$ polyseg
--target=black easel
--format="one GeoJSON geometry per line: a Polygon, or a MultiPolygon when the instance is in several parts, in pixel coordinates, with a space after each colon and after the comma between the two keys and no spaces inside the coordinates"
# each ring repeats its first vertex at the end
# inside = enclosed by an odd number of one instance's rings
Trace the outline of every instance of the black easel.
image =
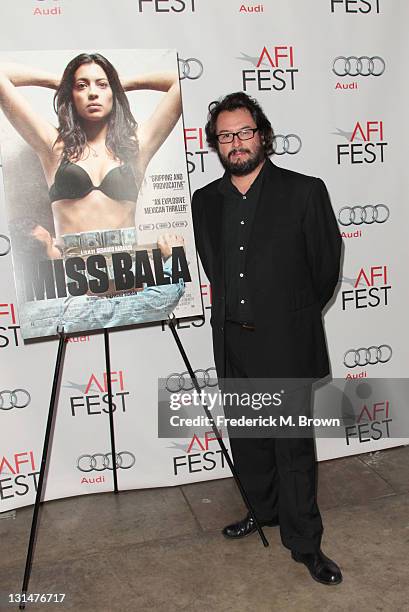
{"type": "MultiPolygon", "coordinates": [[[[49,448],[52,441],[52,430],[56,403],[58,398],[65,348],[66,335],[63,328],[58,330],[59,342],[50,401],[49,412],[47,421],[42,454],[40,470],[33,514],[31,528],[21,595],[24,596],[28,593],[28,587],[31,574],[32,565],[39,513],[47,464],[49,448]]],[[[105,327],[104,332],[104,338],[107,384],[108,397],[109,403],[109,416],[111,447],[112,464],[114,487],[114,493],[118,493],[117,471],[114,428],[110,356],[109,337],[109,331],[105,327]]],[[[23,600],[19,606],[20,611],[25,609],[25,602],[23,600]]]]}
{"type": "MultiPolygon", "coordinates": [[[[52,441],[52,428],[54,419],[55,407],[57,402],[65,349],[66,335],[63,328],[58,330],[59,342],[51,394],[49,410],[44,440],[40,471],[35,501],[27,555],[22,589],[20,594],[24,597],[27,593],[32,567],[32,563],[37,530],[38,519],[41,502],[49,448],[52,441]]],[[[234,478],[244,502],[253,520],[264,546],[267,547],[269,544],[261,527],[235,469],[232,461],[206,404],[201,403],[223,454],[234,478]]],[[[109,336],[109,330],[104,328],[104,340],[109,411],[109,417],[114,493],[118,494],[116,454],[114,428],[111,371],[109,336]]],[[[172,333],[195,388],[200,397],[200,388],[195,374],[189,361],[174,324],[173,318],[169,318],[168,323],[172,333]]],[[[23,600],[19,606],[20,611],[25,609],[25,603],[23,600]]]]}
{"type": "MultiPolygon", "coordinates": [[[[47,460],[48,451],[54,416],[54,410],[59,388],[61,368],[65,349],[65,336],[64,329],[58,331],[59,335],[59,342],[55,368],[48,417],[47,421],[41,461],[40,473],[38,482],[30,535],[23,582],[22,591],[22,595],[26,595],[31,573],[32,564],[39,512],[47,460]]],[[[19,606],[20,610],[25,609],[25,602],[21,602],[19,606]]]]}
{"type": "Polygon", "coordinates": [[[111,371],[110,354],[109,337],[109,332],[106,327],[104,330],[104,337],[105,355],[106,365],[107,387],[109,404],[109,417],[110,431],[111,449],[112,463],[114,487],[114,493],[118,494],[117,468],[115,438],[114,431],[113,408],[112,390],[111,371]]]}

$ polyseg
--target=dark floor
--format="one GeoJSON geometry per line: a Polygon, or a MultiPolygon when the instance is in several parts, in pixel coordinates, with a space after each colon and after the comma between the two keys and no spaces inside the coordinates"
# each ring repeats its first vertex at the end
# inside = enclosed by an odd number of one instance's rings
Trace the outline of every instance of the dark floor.
{"type": "MultiPolygon", "coordinates": [[[[264,549],[257,535],[235,542],[226,541],[219,533],[223,526],[244,514],[242,503],[231,478],[179,487],[85,496],[46,503],[42,508],[40,529],[29,590],[34,593],[67,593],[63,604],[40,604],[27,606],[28,610],[123,611],[139,612],[152,611],[278,612],[344,612],[409,611],[409,446],[320,463],[319,500],[325,528],[323,550],[337,561],[343,570],[344,582],[335,588],[314,583],[305,567],[291,560],[289,552],[281,546],[278,528],[264,528],[271,545],[264,549]]],[[[0,519],[0,593],[4,603],[6,593],[19,592],[25,559],[32,508],[17,510],[16,517],[0,519]]],[[[2,602],[0,610],[11,610],[2,602]]]]}

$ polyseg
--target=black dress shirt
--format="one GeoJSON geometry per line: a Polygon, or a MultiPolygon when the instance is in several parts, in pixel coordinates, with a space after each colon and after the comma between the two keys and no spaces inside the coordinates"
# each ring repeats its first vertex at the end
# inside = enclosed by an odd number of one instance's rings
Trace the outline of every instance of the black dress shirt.
{"type": "Polygon", "coordinates": [[[248,283],[245,273],[247,249],[255,213],[261,193],[265,164],[246,193],[242,194],[232,183],[229,174],[225,173],[219,185],[219,190],[222,194],[224,199],[223,213],[224,232],[224,246],[226,294],[226,320],[243,323],[252,323],[254,319],[248,283]]]}

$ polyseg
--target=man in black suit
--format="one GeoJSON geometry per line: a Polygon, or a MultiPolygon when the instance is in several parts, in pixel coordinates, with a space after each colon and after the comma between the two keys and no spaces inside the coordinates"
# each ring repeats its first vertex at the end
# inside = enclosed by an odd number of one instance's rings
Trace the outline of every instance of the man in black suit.
{"type": "MultiPolygon", "coordinates": [[[[333,294],[339,275],[341,238],[325,186],[321,180],[277,167],[268,158],[273,152],[273,133],[270,123],[257,102],[241,91],[226,96],[211,107],[206,128],[208,145],[216,151],[225,171],[225,176],[194,192],[192,207],[197,248],[205,271],[212,287],[212,326],[215,363],[219,379],[318,379],[330,373],[321,312],[333,294]]],[[[321,552],[322,522],[316,499],[316,463],[314,441],[311,437],[230,438],[234,464],[261,525],[279,525],[283,544],[292,551],[292,558],[306,565],[314,579],[325,584],[338,584],[343,580],[339,567],[321,552]]],[[[243,519],[224,528],[223,533],[227,538],[237,539],[257,531],[253,519],[248,515],[243,519]]],[[[303,403],[307,414],[311,397],[311,385],[297,391],[298,404],[303,403]]]]}

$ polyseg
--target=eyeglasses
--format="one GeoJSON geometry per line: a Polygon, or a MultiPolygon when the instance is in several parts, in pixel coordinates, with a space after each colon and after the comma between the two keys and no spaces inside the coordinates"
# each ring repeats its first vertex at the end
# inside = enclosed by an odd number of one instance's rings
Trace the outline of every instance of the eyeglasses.
{"type": "Polygon", "coordinates": [[[220,144],[225,144],[233,142],[235,136],[237,136],[241,142],[242,141],[252,139],[259,128],[246,128],[236,132],[224,132],[217,135],[217,139],[220,144]]]}

